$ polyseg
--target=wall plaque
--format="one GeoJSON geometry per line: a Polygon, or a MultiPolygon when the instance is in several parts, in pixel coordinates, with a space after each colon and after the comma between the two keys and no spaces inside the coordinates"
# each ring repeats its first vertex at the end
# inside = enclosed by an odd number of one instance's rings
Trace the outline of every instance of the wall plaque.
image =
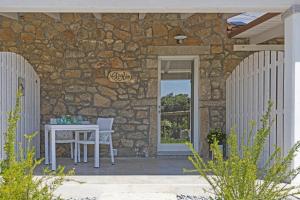
{"type": "Polygon", "coordinates": [[[111,71],[108,75],[108,79],[112,82],[130,82],[132,78],[131,74],[129,73],[131,72],[125,71],[111,71]]]}

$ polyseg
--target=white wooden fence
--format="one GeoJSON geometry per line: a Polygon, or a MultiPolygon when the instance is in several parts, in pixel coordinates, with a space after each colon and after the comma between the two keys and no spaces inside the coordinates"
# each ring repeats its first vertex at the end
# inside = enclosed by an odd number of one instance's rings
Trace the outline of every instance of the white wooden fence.
{"type": "Polygon", "coordinates": [[[271,128],[271,133],[266,142],[260,165],[261,167],[265,161],[274,150],[274,144],[284,150],[284,104],[284,53],[279,51],[262,51],[249,56],[239,64],[228,78],[226,82],[226,130],[228,134],[232,127],[236,129],[238,136],[239,144],[243,145],[242,136],[246,130],[247,135],[250,129],[249,120],[255,120],[257,125],[254,129],[255,132],[261,125],[260,120],[263,114],[267,109],[269,99],[274,103],[271,113],[271,116],[274,122],[271,128]]]}
{"type": "MultiPolygon", "coordinates": [[[[7,126],[8,112],[13,109],[16,101],[16,94],[18,85],[22,84],[24,87],[24,95],[21,99],[22,107],[21,116],[21,120],[19,121],[17,129],[16,144],[22,144],[23,148],[26,147],[26,141],[23,134],[28,134],[37,131],[38,135],[34,138],[33,143],[36,149],[37,157],[41,156],[40,155],[40,109],[40,81],[38,76],[31,65],[21,56],[14,53],[8,52],[0,52],[0,121],[0,160],[5,158],[4,150],[5,138],[5,134],[7,130],[7,126]]],[[[17,149],[18,151],[18,145],[16,145],[17,149]]]]}

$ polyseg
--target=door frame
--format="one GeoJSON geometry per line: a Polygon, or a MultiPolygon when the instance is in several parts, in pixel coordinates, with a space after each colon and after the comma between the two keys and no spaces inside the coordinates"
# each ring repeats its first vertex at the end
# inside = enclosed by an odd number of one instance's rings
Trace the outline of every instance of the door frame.
{"type": "Polygon", "coordinates": [[[200,60],[199,56],[194,55],[184,56],[178,55],[173,56],[158,56],[158,84],[157,107],[157,149],[158,155],[181,155],[190,154],[191,152],[185,144],[160,144],[161,138],[161,122],[160,107],[161,101],[160,103],[161,97],[160,93],[161,91],[161,62],[165,60],[192,60],[194,61],[193,77],[193,110],[194,108],[193,117],[193,131],[194,129],[193,138],[193,144],[194,148],[198,153],[199,149],[200,140],[199,142],[200,135],[199,107],[199,72],[200,60]]]}

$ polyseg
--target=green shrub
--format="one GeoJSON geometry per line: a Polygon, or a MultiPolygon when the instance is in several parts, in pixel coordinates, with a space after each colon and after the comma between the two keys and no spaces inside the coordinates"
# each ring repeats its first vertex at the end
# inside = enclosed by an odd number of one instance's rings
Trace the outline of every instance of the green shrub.
{"type": "MultiPolygon", "coordinates": [[[[1,174],[2,178],[0,178],[0,200],[50,200],[54,198],[53,192],[61,185],[65,178],[64,167],[59,166],[57,171],[52,172],[46,168],[44,171],[44,176],[38,177],[34,176],[35,168],[40,165],[43,159],[35,160],[35,150],[30,143],[31,143],[32,139],[36,134],[26,135],[28,149],[23,149],[21,144],[18,144],[20,149],[17,153],[15,148],[16,132],[17,123],[20,118],[20,110],[21,112],[20,100],[21,94],[18,92],[15,109],[9,113],[7,136],[7,140],[5,146],[6,159],[0,162],[1,174]]],[[[73,174],[73,171],[69,171],[67,175],[73,174]]],[[[55,199],[60,199],[58,196],[55,199]]]]}
{"type": "Polygon", "coordinates": [[[222,132],[223,131],[219,128],[215,128],[217,129],[211,129],[208,135],[207,136],[207,140],[208,144],[211,144],[209,145],[213,144],[214,140],[216,140],[219,145],[221,145],[225,143],[226,139],[226,134],[222,132]]]}
{"type": "Polygon", "coordinates": [[[237,135],[234,129],[232,129],[227,140],[227,144],[229,148],[228,160],[224,160],[218,145],[216,138],[211,146],[211,149],[214,155],[214,160],[208,161],[206,164],[196,151],[192,149],[192,144],[188,144],[192,150],[193,156],[188,157],[199,174],[204,177],[213,190],[207,191],[212,193],[212,199],[239,200],[275,200],[284,199],[292,195],[299,194],[299,187],[287,184],[287,180],[292,180],[300,173],[300,168],[293,169],[289,168],[292,161],[300,147],[300,143],[298,142],[294,145],[285,157],[283,156],[280,148],[276,147],[264,165],[262,169],[257,168],[261,159],[261,155],[263,151],[265,142],[270,133],[270,111],[272,106],[270,102],[268,110],[261,120],[262,127],[254,134],[255,123],[251,121],[251,131],[247,137],[245,133],[241,141],[248,141],[239,147],[238,142],[237,135]]]}

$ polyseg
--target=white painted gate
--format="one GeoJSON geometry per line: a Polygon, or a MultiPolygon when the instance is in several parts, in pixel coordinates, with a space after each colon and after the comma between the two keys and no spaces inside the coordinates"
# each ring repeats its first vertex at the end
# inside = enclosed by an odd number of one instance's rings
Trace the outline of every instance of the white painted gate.
{"type": "Polygon", "coordinates": [[[24,96],[22,96],[21,101],[22,108],[21,115],[21,119],[18,124],[17,131],[16,139],[16,143],[22,143],[23,148],[27,145],[23,134],[28,134],[37,131],[38,135],[34,138],[33,143],[36,149],[36,153],[38,158],[40,155],[40,86],[40,80],[38,76],[31,65],[21,56],[15,53],[7,52],[0,52],[0,121],[0,160],[4,158],[5,154],[4,155],[5,134],[7,129],[7,125],[8,113],[13,109],[15,104],[18,85],[21,84],[24,86],[24,96]]]}
{"type": "Polygon", "coordinates": [[[267,139],[265,148],[262,157],[261,166],[274,150],[274,145],[279,146],[283,152],[284,148],[284,135],[285,131],[284,127],[284,53],[280,51],[262,51],[249,56],[241,62],[227,79],[226,84],[226,130],[228,134],[233,126],[234,126],[238,134],[239,144],[243,145],[242,136],[245,130],[248,134],[250,129],[249,121],[252,120],[256,121],[257,126],[253,131],[257,130],[260,125],[260,120],[263,114],[267,109],[269,100],[271,100],[274,104],[271,114],[271,116],[274,122],[271,128],[271,134],[267,139]]]}

